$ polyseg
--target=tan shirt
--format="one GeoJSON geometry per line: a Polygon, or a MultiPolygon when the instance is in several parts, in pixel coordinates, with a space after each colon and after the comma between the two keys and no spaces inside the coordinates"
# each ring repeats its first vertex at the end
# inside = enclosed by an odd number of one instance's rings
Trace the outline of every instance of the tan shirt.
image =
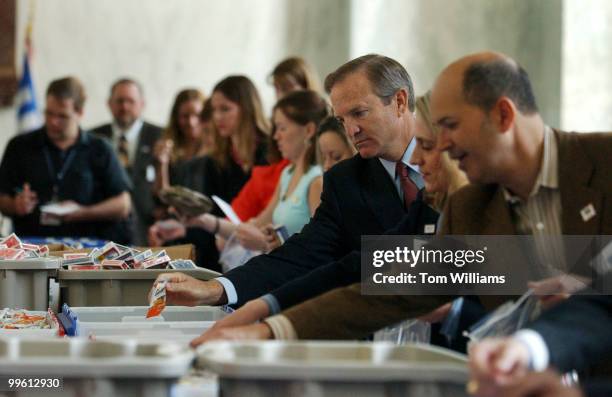
{"type": "Polygon", "coordinates": [[[525,201],[514,195],[504,187],[503,190],[506,200],[510,205],[514,223],[519,233],[533,236],[535,245],[534,249],[538,259],[549,271],[553,269],[565,270],[567,268],[562,241],[561,218],[561,197],[558,178],[558,144],[552,129],[546,125],[544,133],[543,154],[539,173],[531,192],[525,201]]]}

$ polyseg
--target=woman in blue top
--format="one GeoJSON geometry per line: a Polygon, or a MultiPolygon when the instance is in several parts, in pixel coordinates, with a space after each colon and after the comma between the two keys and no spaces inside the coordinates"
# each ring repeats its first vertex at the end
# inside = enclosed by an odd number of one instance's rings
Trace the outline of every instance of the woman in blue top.
{"type": "Polygon", "coordinates": [[[290,235],[300,231],[310,218],[319,204],[322,187],[322,171],[316,160],[316,133],[319,123],[329,115],[328,105],[320,95],[313,91],[297,91],[286,96],[277,102],[273,110],[273,136],[283,157],[289,160],[290,164],[284,169],[272,200],[258,216],[250,221],[237,226],[225,220],[206,214],[189,220],[190,226],[199,226],[227,239],[235,232],[238,240],[244,247],[254,250],[267,251],[275,241],[272,223],[276,226],[284,225],[290,235]]]}

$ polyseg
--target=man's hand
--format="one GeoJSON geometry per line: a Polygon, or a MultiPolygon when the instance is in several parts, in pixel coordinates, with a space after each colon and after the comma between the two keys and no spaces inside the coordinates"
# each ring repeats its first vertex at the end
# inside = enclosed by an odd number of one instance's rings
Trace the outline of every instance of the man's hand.
{"type": "Polygon", "coordinates": [[[72,200],[68,200],[58,203],[62,206],[71,207],[75,210],[60,217],[63,223],[70,223],[82,221],[85,221],[89,219],[87,211],[87,208],[83,206],[72,200]]]}
{"type": "Polygon", "coordinates": [[[187,306],[210,305],[217,305],[222,304],[225,296],[223,286],[219,282],[214,280],[206,281],[199,280],[180,272],[166,273],[159,275],[154,284],[154,285],[160,281],[167,280],[166,291],[166,299],[168,304],[187,306]]]}
{"type": "Polygon", "coordinates": [[[528,374],[517,383],[500,389],[495,397],[584,397],[584,394],[577,388],[564,386],[558,374],[552,371],[534,372],[528,374]]]}
{"type": "Polygon", "coordinates": [[[250,223],[241,223],[238,227],[235,233],[237,238],[241,245],[248,249],[254,250],[265,251],[267,250],[266,237],[262,231],[256,226],[250,223]]]}
{"type": "Polygon", "coordinates": [[[221,332],[221,329],[241,326],[250,325],[270,315],[267,303],[261,299],[256,299],[251,301],[250,301],[242,307],[231,314],[216,322],[213,327],[206,331],[202,335],[191,342],[191,346],[196,346],[208,340],[219,339],[219,335],[225,335],[221,332]]]}
{"type": "Polygon", "coordinates": [[[213,331],[212,329],[208,332],[190,342],[191,347],[195,347],[203,343],[215,340],[263,340],[272,339],[272,332],[269,326],[265,323],[243,326],[221,328],[213,331]]]}
{"type": "Polygon", "coordinates": [[[15,195],[14,200],[14,207],[15,215],[20,216],[24,216],[30,214],[38,204],[37,192],[31,190],[29,183],[24,183],[23,187],[21,191],[15,195]]]}
{"type": "Polygon", "coordinates": [[[469,350],[469,364],[472,381],[478,385],[477,396],[495,396],[500,387],[513,384],[527,373],[530,360],[530,355],[526,346],[522,343],[512,338],[493,338],[486,339],[472,346],[469,350]]]}

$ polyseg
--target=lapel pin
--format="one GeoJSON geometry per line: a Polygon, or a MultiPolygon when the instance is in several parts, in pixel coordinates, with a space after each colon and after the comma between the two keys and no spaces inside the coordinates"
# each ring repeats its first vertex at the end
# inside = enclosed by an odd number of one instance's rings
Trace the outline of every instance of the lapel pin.
{"type": "Polygon", "coordinates": [[[425,224],[424,233],[427,234],[431,234],[435,233],[435,224],[427,224],[426,226],[425,224]]]}
{"type": "Polygon", "coordinates": [[[584,222],[586,222],[593,218],[596,214],[595,208],[594,208],[593,204],[588,204],[588,205],[581,209],[580,212],[582,218],[584,222]]]}

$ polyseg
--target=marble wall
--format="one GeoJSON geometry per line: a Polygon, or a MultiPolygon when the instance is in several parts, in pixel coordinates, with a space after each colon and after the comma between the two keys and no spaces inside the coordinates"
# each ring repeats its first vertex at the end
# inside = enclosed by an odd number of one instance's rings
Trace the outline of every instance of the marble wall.
{"type": "Polygon", "coordinates": [[[612,73],[611,69],[612,59],[612,2],[605,0],[591,0],[587,3],[580,0],[565,0],[564,4],[563,25],[563,51],[561,61],[562,67],[561,116],[561,125],[568,130],[591,131],[612,131],[612,73]]]}
{"type": "Polygon", "coordinates": [[[554,126],[559,124],[559,100],[561,68],[559,60],[561,45],[561,13],[562,5],[561,1],[537,0],[522,1],[512,0],[464,0],[458,1],[436,0],[355,0],[353,4],[352,37],[352,56],[373,52],[384,53],[400,61],[412,75],[417,93],[423,93],[429,89],[437,75],[443,67],[460,56],[487,49],[504,52],[518,60],[529,72],[545,119],[554,126]]]}
{"type": "MultiPolygon", "coordinates": [[[[50,80],[68,74],[78,75],[87,87],[89,98],[83,123],[86,127],[107,121],[109,116],[105,103],[110,82],[123,75],[137,76],[144,84],[147,97],[146,119],[165,124],[173,95],[181,88],[194,85],[209,93],[215,82],[228,74],[241,73],[250,76],[259,88],[267,109],[274,103],[273,90],[265,81],[274,63],[289,55],[299,54],[311,61],[322,76],[349,58],[371,52],[384,53],[401,61],[412,74],[418,93],[425,92],[443,65],[464,54],[484,49],[503,51],[519,60],[531,75],[543,115],[550,124],[579,129],[612,129],[612,117],[605,109],[612,100],[612,78],[607,67],[612,59],[609,43],[612,30],[606,22],[612,15],[612,3],[605,0],[486,0],[187,0],[176,1],[155,0],[45,0],[36,2],[34,33],[35,57],[33,67],[39,103],[50,80]]],[[[16,130],[15,109],[0,109],[0,150],[16,130]]],[[[18,1],[18,54],[21,54],[28,2],[18,1]]]]}

